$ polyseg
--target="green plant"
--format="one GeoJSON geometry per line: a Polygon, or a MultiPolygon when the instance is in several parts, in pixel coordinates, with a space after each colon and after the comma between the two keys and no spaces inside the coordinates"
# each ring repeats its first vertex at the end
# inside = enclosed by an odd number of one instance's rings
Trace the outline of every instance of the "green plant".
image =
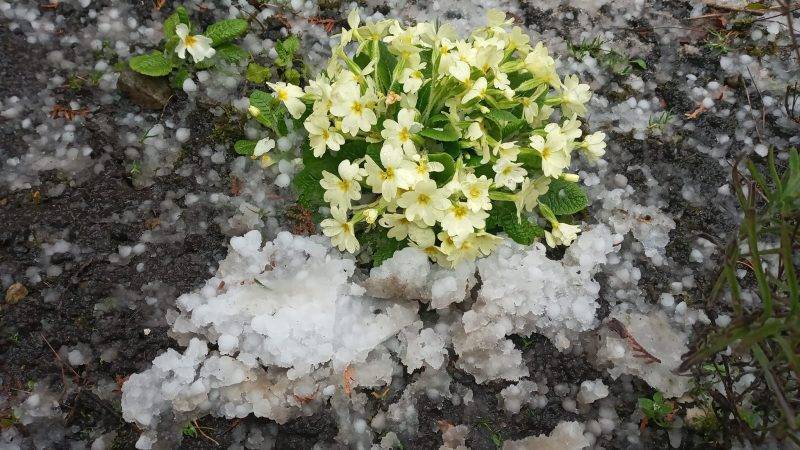
{"type": "Polygon", "coordinates": [[[594,58],[606,69],[615,74],[624,76],[632,73],[634,69],[646,70],[647,66],[646,62],[640,58],[631,58],[628,56],[611,49],[604,48],[605,41],[598,37],[589,40],[583,39],[578,43],[567,41],[568,50],[573,57],[578,60],[583,60],[587,55],[594,58]]]}
{"type": "Polygon", "coordinates": [[[499,432],[495,430],[490,421],[484,418],[479,418],[476,424],[481,427],[485,429],[489,434],[491,440],[495,447],[499,449],[503,447],[504,440],[499,432]]]}
{"type": "Polygon", "coordinates": [[[647,422],[654,422],[659,426],[665,428],[669,427],[674,419],[675,406],[673,402],[665,401],[662,392],[655,392],[652,399],[646,398],[638,398],[638,406],[644,414],[647,422]]]}
{"type": "Polygon", "coordinates": [[[722,421],[732,417],[732,423],[726,425],[743,438],[756,443],[762,442],[768,434],[800,443],[800,415],[796,412],[800,404],[800,389],[797,381],[800,377],[800,292],[797,272],[800,222],[800,157],[796,149],[790,149],[784,167],[779,166],[771,149],[762,169],[749,159],[743,162],[749,177],[740,172],[736,164],[733,170],[733,186],[744,215],[738,231],[733,235],[727,247],[722,267],[710,294],[709,301],[717,301],[724,291],[728,292],[734,317],[730,325],[711,334],[697,345],[697,349],[684,359],[680,369],[685,370],[697,365],[714,368],[720,360],[725,366],[725,371],[716,371],[726,387],[725,398],[715,398],[717,406],[725,412],[719,416],[722,421]],[[747,397],[731,388],[733,373],[727,368],[729,360],[737,360],[739,365],[753,365],[760,373],[750,390],[761,390],[761,397],[770,399],[769,405],[750,401],[750,407],[742,404],[756,394],[749,392],[747,397]],[[747,268],[752,278],[739,279],[736,272],[742,267],[747,268]],[[744,302],[744,290],[748,290],[758,301],[744,302]],[[734,350],[731,358],[721,353],[728,348],[734,350]]]}
{"type": "Polygon", "coordinates": [[[648,130],[657,130],[662,131],[668,124],[672,122],[675,116],[671,111],[664,111],[657,115],[651,115],[648,121],[648,130]]]}
{"type": "MultiPolygon", "coordinates": [[[[562,79],[556,72],[554,60],[541,42],[532,47],[527,36],[500,12],[491,11],[488,25],[477,30],[466,40],[458,41],[451,26],[426,23],[404,28],[395,19],[363,24],[355,12],[348,17],[349,29],[344,30],[324,73],[303,88],[290,83],[268,83],[274,95],[256,90],[250,95],[251,114],[275,135],[286,135],[286,115],[296,128],[304,127],[310,136],[302,154],[304,168],[294,179],[301,205],[315,213],[325,207],[327,218],[321,221],[322,230],[339,249],[354,253],[366,248],[376,265],[407,244],[423,249],[434,261],[449,267],[491,252],[498,243],[500,231],[526,246],[542,238],[552,247],[571,244],[580,230],[572,218],[589,204],[575,174],[567,173],[574,149],[582,151],[592,160],[604,154],[605,143],[602,131],[584,137],[580,118],[590,97],[589,87],[572,74],[562,79]]],[[[276,146],[271,137],[256,141],[238,141],[234,150],[270,162],[267,152],[276,146]]],[[[282,43],[276,66],[286,67],[297,43],[282,43]]]]}
{"type": "Polygon", "coordinates": [[[208,26],[203,34],[197,34],[184,7],[180,6],[164,21],[164,42],[162,51],[153,51],[149,53],[132,57],[129,61],[129,67],[136,72],[149,76],[158,77],[170,75],[173,86],[180,86],[192,71],[210,68],[220,62],[237,63],[251,59],[250,54],[232,41],[246,34],[249,26],[245,19],[230,19],[219,21],[208,26]],[[192,64],[186,56],[187,52],[191,55],[192,64]]]}
{"type": "Polygon", "coordinates": [[[297,36],[291,35],[285,39],[276,43],[275,49],[278,55],[274,63],[278,68],[282,76],[281,78],[289,83],[296,84],[300,82],[301,77],[305,75],[306,71],[305,66],[297,53],[300,47],[300,41],[297,36]]]}
{"type": "Polygon", "coordinates": [[[198,431],[196,427],[192,423],[188,423],[182,428],[181,432],[184,436],[196,438],[198,435],[198,431]]]}

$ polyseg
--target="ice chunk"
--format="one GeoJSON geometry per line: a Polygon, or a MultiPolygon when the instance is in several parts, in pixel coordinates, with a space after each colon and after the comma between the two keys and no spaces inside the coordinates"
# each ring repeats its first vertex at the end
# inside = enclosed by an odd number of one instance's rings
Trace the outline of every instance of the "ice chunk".
{"type": "Polygon", "coordinates": [[[689,388],[689,377],[678,375],[674,372],[681,363],[681,356],[688,351],[688,338],[686,334],[673,328],[662,311],[657,311],[646,314],[623,312],[612,313],[610,320],[617,320],[637,343],[647,352],[659,361],[643,356],[641,352],[634,351],[631,340],[623,338],[620,334],[605,327],[598,332],[601,338],[597,355],[597,361],[603,364],[610,363],[609,374],[615,379],[624,373],[640,377],[652,387],[661,391],[669,398],[682,396],[689,388]]]}
{"type": "Polygon", "coordinates": [[[584,435],[584,424],[577,422],[560,422],[549,435],[541,435],[528,437],[524,439],[512,441],[506,441],[503,446],[503,450],[581,450],[592,444],[584,435]]]}

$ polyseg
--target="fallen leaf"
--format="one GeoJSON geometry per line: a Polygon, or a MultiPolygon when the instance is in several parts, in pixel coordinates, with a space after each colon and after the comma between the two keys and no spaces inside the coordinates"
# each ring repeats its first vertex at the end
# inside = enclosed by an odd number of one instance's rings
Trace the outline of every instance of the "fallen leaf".
{"type": "Polygon", "coordinates": [[[689,113],[685,113],[685,117],[688,119],[696,119],[703,113],[707,111],[708,111],[708,109],[702,105],[699,105],[696,109],[689,113]]]}
{"type": "Polygon", "coordinates": [[[6,293],[5,298],[6,303],[12,305],[17,303],[21,300],[27,296],[28,292],[27,288],[21,283],[17,282],[12,284],[8,289],[6,293]]]}
{"type": "Polygon", "coordinates": [[[349,364],[345,369],[343,373],[343,387],[345,394],[349,396],[352,392],[352,384],[354,380],[354,371],[349,364]]]}

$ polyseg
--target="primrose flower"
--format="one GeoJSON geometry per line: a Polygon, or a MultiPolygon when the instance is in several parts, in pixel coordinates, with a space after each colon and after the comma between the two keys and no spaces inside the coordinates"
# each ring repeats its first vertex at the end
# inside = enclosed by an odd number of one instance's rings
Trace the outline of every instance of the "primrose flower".
{"type": "Polygon", "coordinates": [[[550,55],[546,47],[540,42],[538,42],[524,60],[525,67],[533,76],[543,82],[555,87],[560,86],[560,80],[555,69],[555,61],[550,55]]]}
{"type": "Polygon", "coordinates": [[[552,177],[558,177],[570,163],[570,157],[566,149],[566,139],[560,131],[555,131],[548,133],[546,139],[539,135],[535,135],[531,136],[530,140],[532,148],[539,152],[541,159],[541,169],[545,176],[552,177]]]}
{"type": "Polygon", "coordinates": [[[261,163],[262,167],[267,167],[273,163],[272,158],[267,154],[270,150],[275,149],[276,143],[273,139],[269,138],[264,138],[256,142],[253,152],[251,156],[252,159],[261,159],[261,163]]]}
{"type": "Polygon", "coordinates": [[[374,193],[382,194],[384,199],[390,202],[396,198],[398,189],[409,189],[415,178],[414,172],[416,168],[413,162],[406,159],[391,152],[387,152],[381,151],[380,157],[383,168],[373,161],[371,157],[367,156],[366,159],[365,168],[367,175],[366,181],[374,193]]]}
{"type": "Polygon", "coordinates": [[[411,137],[423,129],[423,125],[415,121],[417,111],[409,108],[404,108],[399,111],[397,120],[386,119],[383,124],[384,128],[381,132],[381,136],[385,139],[383,146],[384,149],[388,149],[401,155],[404,153],[409,156],[417,155],[417,150],[411,137]]]}
{"type": "Polygon", "coordinates": [[[444,171],[444,166],[442,163],[435,161],[429,161],[427,154],[419,157],[419,159],[415,161],[416,163],[416,169],[415,173],[417,181],[428,179],[430,177],[430,173],[435,172],[440,172],[444,171]]]}
{"type": "Polygon", "coordinates": [[[340,250],[354,253],[361,247],[354,233],[354,223],[347,220],[347,213],[345,209],[336,207],[331,207],[331,218],[324,219],[321,223],[322,231],[325,236],[331,237],[331,243],[340,250]]]}
{"type": "Polygon", "coordinates": [[[555,221],[551,223],[552,227],[552,231],[545,231],[545,238],[548,246],[553,247],[561,245],[569,245],[577,238],[577,234],[581,231],[579,226],[562,223],[555,221]]]}
{"type": "Polygon", "coordinates": [[[275,83],[267,83],[270,88],[275,92],[276,98],[284,104],[294,119],[300,118],[306,109],[306,106],[300,99],[304,94],[302,89],[297,86],[283,82],[279,82],[275,83]]]}
{"type": "Polygon", "coordinates": [[[486,78],[482,77],[475,81],[467,92],[462,99],[461,103],[465,104],[473,99],[477,98],[482,99],[486,97],[488,85],[486,78]]]}
{"type": "Polygon", "coordinates": [[[585,138],[581,146],[585,154],[589,160],[595,160],[603,156],[605,153],[606,144],[605,139],[606,136],[604,132],[600,131],[589,135],[585,138]]]}
{"type": "Polygon", "coordinates": [[[587,111],[585,104],[590,100],[591,96],[589,85],[580,83],[579,78],[575,75],[568,75],[564,80],[561,90],[562,109],[565,115],[577,114],[579,116],[583,116],[587,111]]]}
{"type": "Polygon", "coordinates": [[[417,182],[413,189],[402,194],[397,200],[397,205],[405,209],[406,218],[413,221],[418,219],[428,226],[433,226],[442,216],[444,211],[450,206],[450,202],[442,190],[437,188],[436,182],[429,179],[417,182]]]}
{"type": "Polygon", "coordinates": [[[216,53],[215,49],[211,47],[212,39],[202,35],[190,35],[188,26],[180,22],[175,28],[175,32],[179,39],[175,51],[180,59],[185,59],[187,50],[191,55],[195,63],[199,62],[207,58],[213,57],[216,53]]]}
{"type": "Polygon", "coordinates": [[[456,238],[453,242],[453,246],[446,258],[451,262],[452,268],[457,266],[464,261],[471,261],[477,258],[480,251],[480,249],[475,239],[474,234],[470,233],[470,234],[460,239],[456,238]]]}
{"type": "Polygon", "coordinates": [[[528,177],[524,179],[519,191],[514,196],[514,202],[516,207],[517,219],[520,220],[523,209],[530,212],[537,206],[539,197],[545,194],[549,189],[549,185],[552,179],[545,176],[543,176],[532,182],[528,177]]]}
{"type": "Polygon", "coordinates": [[[471,211],[475,212],[483,210],[491,210],[492,206],[488,191],[493,182],[484,175],[479,178],[472,174],[468,174],[460,184],[461,191],[467,200],[467,205],[471,211]]]}
{"type": "Polygon", "coordinates": [[[305,128],[309,134],[309,142],[315,157],[320,158],[325,152],[327,148],[337,152],[345,141],[343,136],[337,131],[335,127],[332,127],[326,115],[312,114],[304,123],[305,128]]]}
{"type": "Polygon", "coordinates": [[[362,97],[359,85],[353,82],[349,82],[337,87],[334,103],[330,111],[334,116],[342,118],[342,130],[354,137],[360,131],[368,132],[378,121],[375,112],[370,108],[370,104],[376,100],[374,93],[369,89],[362,97]]]}
{"type": "Polygon", "coordinates": [[[402,240],[409,238],[417,242],[424,241],[426,233],[422,227],[407,218],[404,214],[395,213],[391,214],[384,214],[378,221],[381,226],[389,229],[386,236],[398,240],[402,240]]]}
{"type": "Polygon", "coordinates": [[[494,178],[495,185],[507,188],[511,190],[515,189],[517,185],[523,181],[527,175],[527,171],[523,168],[521,163],[513,162],[504,158],[500,158],[492,167],[496,174],[494,178]]]}
{"type": "Polygon", "coordinates": [[[333,104],[333,88],[332,86],[325,76],[321,76],[316,79],[310,80],[308,85],[305,90],[308,95],[314,100],[313,109],[315,113],[323,115],[327,114],[333,104]]]}
{"type": "Polygon", "coordinates": [[[483,229],[485,226],[485,219],[489,216],[486,212],[481,210],[477,211],[472,211],[466,202],[454,202],[445,212],[445,214],[441,221],[442,228],[451,236],[455,238],[459,238],[467,236],[476,229],[483,229]]]}
{"type": "Polygon", "coordinates": [[[347,160],[344,160],[339,163],[338,168],[339,177],[327,171],[322,171],[323,178],[319,184],[325,189],[324,200],[335,207],[346,209],[350,209],[352,201],[358,201],[361,197],[361,187],[359,182],[363,176],[363,169],[347,160]]]}
{"type": "Polygon", "coordinates": [[[461,82],[466,82],[470,76],[470,67],[474,65],[477,52],[472,46],[472,45],[464,41],[458,41],[456,44],[456,49],[455,54],[449,53],[450,57],[446,58],[446,66],[447,64],[449,74],[461,82]]]}
{"type": "Polygon", "coordinates": [[[424,81],[424,77],[422,71],[426,66],[426,63],[422,63],[414,67],[408,67],[404,69],[399,78],[400,83],[403,83],[403,92],[410,94],[416,93],[421,87],[424,81]]]}

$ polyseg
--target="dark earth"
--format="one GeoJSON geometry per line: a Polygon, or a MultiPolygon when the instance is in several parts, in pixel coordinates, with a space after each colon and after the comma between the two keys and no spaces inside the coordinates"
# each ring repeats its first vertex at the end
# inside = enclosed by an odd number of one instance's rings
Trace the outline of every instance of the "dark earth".
{"type": "MultiPolygon", "coordinates": [[[[102,378],[119,380],[149,367],[155,355],[177,345],[167,334],[167,323],[153,323],[153,317],[164,317],[144,304],[142,292],[151,279],[164,283],[157,290],[167,306],[180,294],[200,287],[226,253],[227,238],[215,223],[204,233],[190,233],[184,241],[159,244],[143,272],[137,272],[134,264],[110,265],[105,257],[122,245],[133,245],[144,230],[159,228],[160,201],[199,187],[190,178],[173,175],[158,177],[150,187],[136,187],[131,178],[130,166],[121,150],[108,146],[104,173],[67,187],[61,195],[46,198],[40,194],[65,181],[57,172],[43,174],[41,187],[13,192],[0,190],[0,270],[22,280],[26,268],[37,264],[41,238],[55,235],[88,250],[79,261],[56,261],[68,268],[59,276],[45,278],[17,303],[0,308],[0,368],[3,392],[13,396],[26,390],[29,381],[48,380],[53,391],[67,391],[60,404],[72,439],[91,438],[116,429],[115,449],[132,449],[140,431],[122,420],[119,401],[105,401],[90,391],[102,378]],[[56,352],[62,345],[73,346],[82,341],[96,348],[117,347],[120,356],[108,364],[95,359],[84,366],[72,369],[56,352]],[[150,213],[125,226],[110,220],[111,216],[150,201],[150,213]],[[45,301],[45,290],[57,292],[58,301],[45,301]],[[110,307],[97,311],[95,304],[106,302],[110,307]],[[152,330],[146,337],[141,330],[152,330]]],[[[560,420],[587,420],[587,415],[568,413],[561,406],[561,398],[550,389],[548,407],[535,410],[526,408],[510,418],[504,411],[499,393],[508,383],[476,384],[471,376],[450,365],[452,379],[472,389],[475,401],[467,408],[425,398],[418,403],[420,429],[415,439],[403,442],[407,449],[436,449],[442,444],[439,423],[466,424],[471,428],[466,444],[472,449],[493,449],[507,440],[550,432],[560,420]]],[[[654,138],[641,142],[624,135],[612,135],[610,140],[621,146],[630,159],[648,165],[665,190],[666,211],[677,222],[667,254],[680,266],[687,264],[692,242],[700,235],[724,236],[735,227],[729,214],[721,214],[717,205],[692,206],[682,198],[680,188],[687,178],[711,191],[726,182],[728,168],[720,167],[715,159],[699,154],[682,155],[675,144],[654,138]]],[[[645,383],[633,379],[634,396],[628,392],[630,381],[614,380],[584,358],[558,352],[546,337],[514,338],[534,379],[541,376],[571,384],[602,377],[619,403],[615,406],[620,417],[629,417],[636,412],[636,397],[653,394],[645,383]]],[[[57,70],[42,63],[46,49],[26,44],[23,35],[9,31],[6,22],[0,20],[0,97],[32,97],[57,70]]],[[[278,426],[276,449],[308,449],[318,442],[333,442],[337,432],[336,419],[328,413],[320,413],[278,426]]],[[[233,442],[233,429],[267,420],[251,418],[235,421],[206,417],[197,422],[208,437],[185,437],[181,449],[225,448],[233,442]]],[[[91,114],[78,132],[93,149],[115,141],[111,118],[118,110],[138,111],[136,101],[126,98],[91,114]]],[[[658,302],[657,293],[665,291],[670,275],[643,259],[639,261],[643,277],[640,283],[650,302],[658,302]]],[[[670,82],[660,85],[659,92],[669,110],[690,111],[695,104],[670,82]]],[[[11,150],[11,156],[27,152],[25,144],[10,122],[0,118],[0,144],[11,150]]],[[[201,112],[193,127],[189,147],[212,141],[214,116],[201,112]]],[[[715,131],[734,127],[736,119],[701,118],[696,125],[707,132],[692,133],[712,139],[715,131]]],[[[696,273],[697,287],[690,293],[689,306],[696,306],[710,287],[714,273],[696,273]]],[[[523,19],[527,25],[553,26],[549,12],[526,5],[523,19]]],[[[651,427],[643,435],[646,448],[668,448],[665,431],[651,427]]],[[[96,94],[89,88],[63,91],[63,102],[74,98],[91,105],[96,94]]],[[[163,112],[165,119],[177,114],[186,100],[179,90],[163,112]]],[[[380,399],[371,399],[370,409],[385,408],[400,397],[401,388],[380,399]]],[[[691,62],[704,67],[713,74],[720,58],[706,54],[691,62]]],[[[626,174],[637,192],[648,193],[644,178],[638,172],[626,174]]],[[[690,10],[687,2],[656,2],[681,16],[690,10]]],[[[212,221],[215,211],[193,209],[194,219],[212,221]]],[[[652,34],[621,30],[628,37],[650,43],[652,34]]],[[[149,2],[137,1],[137,11],[142,19],[152,14],[149,2]]],[[[605,448],[628,448],[627,442],[600,442],[605,448]]],[[[190,153],[184,157],[201,166],[208,161],[190,153]]],[[[216,166],[222,178],[231,181],[225,165],[216,166]]],[[[681,448],[695,448],[699,443],[684,438],[681,448]]],[[[61,13],[72,19],[77,12],[66,5],[61,13]]],[[[608,315],[608,302],[604,297],[600,317],[608,315]]],[[[667,48],[655,46],[653,61],[667,48]]],[[[625,168],[631,161],[618,161],[613,164],[625,168]]],[[[653,75],[646,69],[640,76],[646,80],[653,75]]],[[[635,23],[630,26],[648,28],[648,23],[635,23]]],[[[0,417],[7,417],[10,411],[0,411],[0,417]]],[[[714,304],[708,316],[715,317],[714,304]]]]}

